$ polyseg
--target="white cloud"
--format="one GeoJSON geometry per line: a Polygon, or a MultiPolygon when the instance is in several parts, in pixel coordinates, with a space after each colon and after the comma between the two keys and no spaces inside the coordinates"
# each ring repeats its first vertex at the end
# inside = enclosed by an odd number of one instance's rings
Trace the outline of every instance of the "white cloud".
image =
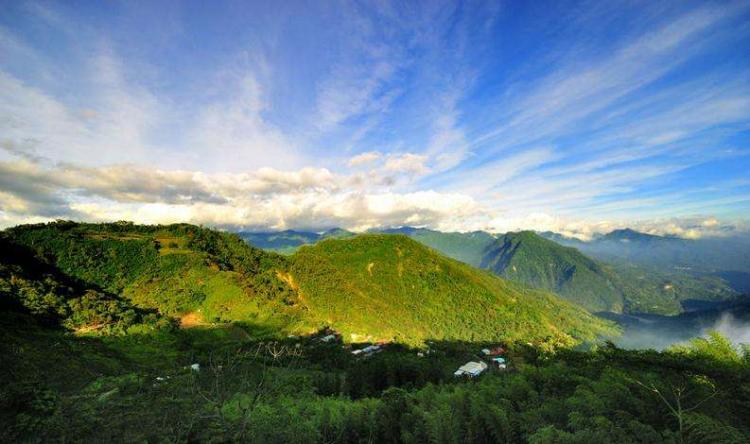
{"type": "Polygon", "coordinates": [[[207,173],[185,170],[161,170],[142,166],[122,165],[94,168],[65,164],[46,166],[22,159],[11,162],[0,162],[0,222],[2,226],[60,218],[107,221],[130,220],[142,223],[188,222],[246,229],[321,229],[336,226],[362,231],[372,227],[414,225],[444,230],[467,231],[479,229],[502,232],[530,229],[556,232],[585,239],[619,228],[629,227],[653,234],[667,234],[690,238],[731,234],[747,228],[742,222],[728,222],[715,217],[684,218],[638,221],[584,219],[537,211],[490,209],[466,194],[431,190],[401,193],[381,190],[378,175],[352,176],[337,175],[324,168],[304,168],[293,172],[266,168],[240,173],[207,173]]]}
{"type": "Polygon", "coordinates": [[[371,113],[384,110],[395,97],[389,95],[385,89],[385,84],[397,69],[389,62],[382,60],[373,62],[373,66],[363,66],[358,68],[351,66],[339,67],[333,76],[326,81],[319,89],[317,101],[318,120],[317,124],[321,130],[328,130],[349,119],[364,113],[371,113]]]}
{"type": "Polygon", "coordinates": [[[387,171],[405,173],[415,174],[419,175],[428,173],[431,170],[426,166],[427,156],[410,153],[405,153],[403,154],[395,154],[389,155],[385,163],[384,167],[387,171]]]}
{"type": "Polygon", "coordinates": [[[349,167],[357,167],[363,165],[370,164],[382,158],[382,153],[375,151],[371,151],[369,152],[365,152],[352,157],[349,159],[348,164],[349,167]]]}
{"type": "Polygon", "coordinates": [[[614,230],[628,228],[650,234],[664,236],[675,236],[688,239],[729,236],[748,232],[749,227],[745,221],[733,221],[729,220],[721,221],[713,217],[696,217],[673,218],[642,220],[589,220],[558,216],[542,212],[516,216],[498,216],[485,223],[484,230],[500,233],[523,230],[548,231],[583,240],[590,240],[598,235],[606,234],[614,230]]]}
{"type": "Polygon", "coordinates": [[[25,159],[11,162],[0,162],[0,219],[6,224],[41,218],[66,218],[104,220],[126,219],[144,223],[155,223],[184,221],[214,225],[253,228],[324,228],[334,226],[361,229],[377,226],[417,224],[434,226],[475,216],[482,210],[472,198],[461,194],[430,191],[398,193],[380,191],[376,175],[357,183],[349,176],[336,175],[323,168],[305,168],[294,171],[283,171],[267,168],[241,173],[207,173],[183,170],[170,171],[132,165],[117,165],[100,168],[93,168],[64,164],[49,168],[25,159]]]}
{"type": "Polygon", "coordinates": [[[298,166],[302,163],[301,156],[293,149],[294,143],[282,132],[265,121],[261,114],[267,105],[263,99],[261,86],[251,74],[245,74],[236,83],[233,98],[210,104],[197,116],[195,123],[185,139],[188,145],[186,161],[182,167],[195,167],[199,165],[203,171],[238,171],[263,167],[289,168],[298,166]]]}

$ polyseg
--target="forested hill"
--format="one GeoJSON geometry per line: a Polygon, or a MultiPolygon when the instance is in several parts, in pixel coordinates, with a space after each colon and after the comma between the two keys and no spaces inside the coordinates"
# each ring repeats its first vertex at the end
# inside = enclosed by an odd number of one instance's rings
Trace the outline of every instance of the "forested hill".
{"type": "Polygon", "coordinates": [[[73,330],[84,329],[95,329],[105,332],[121,331],[130,326],[141,323],[168,325],[170,320],[159,316],[156,312],[140,309],[127,300],[115,294],[104,291],[83,281],[69,276],[59,270],[56,266],[42,262],[27,248],[9,241],[7,237],[0,232],[0,310],[27,312],[43,325],[52,326],[63,326],[73,330]]]}
{"type": "Polygon", "coordinates": [[[545,239],[530,231],[504,234],[486,250],[481,266],[488,269],[501,276],[536,287],[551,290],[593,311],[610,311],[621,312],[625,305],[625,295],[623,289],[619,287],[619,280],[612,270],[588,258],[574,248],[564,247],[545,239]]]}
{"type": "Polygon", "coordinates": [[[120,296],[142,308],[155,310],[165,315],[178,317],[190,314],[193,321],[203,323],[233,321],[245,321],[278,326],[297,318],[294,302],[294,292],[289,285],[278,277],[278,270],[286,268],[286,258],[251,247],[235,235],[184,224],[161,226],[146,226],[127,223],[97,224],[81,224],[62,221],[57,223],[20,226],[6,230],[5,235],[9,241],[25,248],[39,260],[89,287],[120,296]]]}
{"type": "Polygon", "coordinates": [[[291,272],[299,286],[300,296],[314,317],[353,338],[390,339],[413,343],[426,339],[494,340],[526,338],[568,344],[584,339],[592,339],[598,334],[612,330],[580,308],[564,301],[551,293],[525,288],[446,257],[405,236],[400,235],[368,234],[345,240],[327,240],[300,249],[292,258],[291,272]]]}
{"type": "Polygon", "coordinates": [[[483,231],[465,232],[467,233],[455,232],[444,232],[423,228],[405,227],[378,230],[374,231],[391,234],[404,234],[415,240],[436,250],[447,256],[476,267],[480,267],[484,256],[487,249],[493,244],[496,239],[495,235],[483,231]]]}
{"type": "Polygon", "coordinates": [[[690,299],[713,300],[724,300],[737,295],[718,278],[695,277],[682,273],[667,273],[628,264],[611,265],[593,260],[574,248],[562,246],[533,232],[526,231],[502,235],[485,253],[481,266],[491,270],[500,276],[532,286],[550,290],[593,311],[632,312],[643,312],[667,314],[674,314],[681,311],[681,301],[690,299]]]}

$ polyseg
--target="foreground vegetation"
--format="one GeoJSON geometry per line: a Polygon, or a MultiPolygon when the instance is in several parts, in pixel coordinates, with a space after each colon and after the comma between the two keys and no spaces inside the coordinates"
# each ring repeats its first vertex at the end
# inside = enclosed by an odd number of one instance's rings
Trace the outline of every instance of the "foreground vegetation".
{"type": "Polygon", "coordinates": [[[83,336],[36,324],[29,316],[5,311],[0,318],[0,351],[5,358],[0,370],[0,440],[5,442],[46,441],[84,442],[230,442],[437,442],[441,443],[500,442],[640,442],[741,443],[750,440],[750,354],[740,354],[719,336],[664,353],[622,350],[606,344],[589,352],[561,350],[552,353],[522,344],[511,344],[507,355],[512,365],[508,371],[491,371],[475,380],[460,380],[451,376],[456,367],[476,356],[483,343],[431,342],[429,352],[394,346],[367,359],[357,359],[339,344],[326,344],[311,338],[259,341],[236,334],[236,327],[180,329],[168,328],[132,328],[128,335],[83,336]],[[201,364],[198,372],[185,368],[194,363],[201,364]]]}

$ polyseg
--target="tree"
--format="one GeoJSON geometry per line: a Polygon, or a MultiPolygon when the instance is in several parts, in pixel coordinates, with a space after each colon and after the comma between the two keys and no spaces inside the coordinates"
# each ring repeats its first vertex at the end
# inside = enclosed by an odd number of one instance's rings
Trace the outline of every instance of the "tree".
{"type": "Polygon", "coordinates": [[[712,381],[704,376],[693,376],[692,381],[684,380],[679,382],[666,388],[660,388],[654,382],[645,383],[634,379],[633,381],[641,387],[656,395],[661,402],[665,405],[671,414],[677,420],[678,426],[678,439],[680,443],[684,442],[685,426],[687,415],[699,408],[703,404],[717,396],[719,393],[712,381]]]}

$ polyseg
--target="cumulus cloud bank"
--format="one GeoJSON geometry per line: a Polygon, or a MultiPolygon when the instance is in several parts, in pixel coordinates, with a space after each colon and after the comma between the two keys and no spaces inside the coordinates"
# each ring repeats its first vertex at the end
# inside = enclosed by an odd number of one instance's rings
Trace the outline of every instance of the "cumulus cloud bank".
{"type": "MultiPolygon", "coordinates": [[[[523,216],[508,216],[493,214],[482,204],[467,194],[422,190],[407,192],[391,191],[388,180],[389,167],[375,168],[365,173],[336,174],[325,168],[307,167],[292,171],[265,168],[239,173],[210,173],[186,170],[165,170],[139,165],[120,164],[102,167],[93,167],[31,159],[19,155],[8,161],[0,161],[0,226],[62,218],[105,221],[126,220],[147,223],[188,222],[240,229],[321,229],[343,227],[357,231],[386,226],[423,226],[444,230],[464,231],[485,230],[498,233],[528,229],[556,232],[585,240],[618,228],[630,227],[649,233],[690,238],[727,235],[746,230],[742,221],[729,223],[713,217],[619,222],[568,219],[543,213],[533,213],[523,216]]],[[[415,173],[415,169],[405,168],[401,172],[408,174],[415,173]]]]}
{"type": "Polygon", "coordinates": [[[78,218],[98,220],[126,219],[149,223],[162,223],[183,221],[240,228],[264,228],[268,229],[344,227],[361,230],[382,225],[414,225],[447,226],[481,215],[480,205],[467,195],[429,191],[394,193],[378,187],[378,175],[368,176],[376,182],[371,183],[358,176],[335,174],[324,168],[304,168],[294,171],[284,171],[268,168],[241,173],[205,173],[197,171],[176,170],[168,171],[136,165],[117,165],[94,168],[68,164],[48,166],[25,159],[0,162],[0,207],[5,224],[35,218],[78,218]]]}

